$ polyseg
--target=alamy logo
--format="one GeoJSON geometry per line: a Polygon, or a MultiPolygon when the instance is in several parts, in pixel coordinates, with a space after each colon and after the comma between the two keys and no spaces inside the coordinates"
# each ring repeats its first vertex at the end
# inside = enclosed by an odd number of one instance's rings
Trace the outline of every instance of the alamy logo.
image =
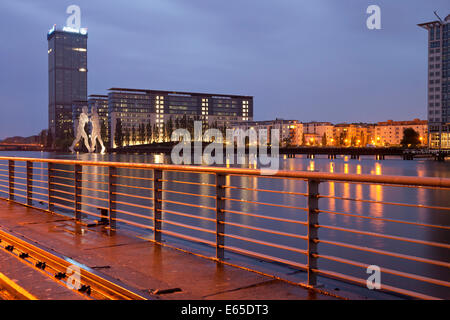
{"type": "Polygon", "coordinates": [[[76,290],[80,289],[81,285],[81,268],[75,265],[72,265],[67,268],[66,273],[68,276],[66,283],[67,287],[71,289],[76,290]]]}
{"type": "Polygon", "coordinates": [[[67,18],[66,23],[67,27],[75,30],[79,30],[81,27],[81,10],[79,6],[75,5],[71,5],[67,7],[66,13],[71,15],[67,18]]]}
{"type": "Polygon", "coordinates": [[[370,275],[366,281],[367,288],[371,290],[376,289],[381,289],[381,271],[379,266],[374,265],[370,265],[369,267],[368,265],[366,272],[370,275]]]}
{"type": "Polygon", "coordinates": [[[224,164],[224,158],[227,164],[235,164],[235,149],[236,151],[236,164],[246,164],[247,155],[249,164],[258,164],[258,159],[261,166],[261,174],[266,175],[273,175],[277,173],[279,168],[279,148],[280,134],[279,129],[271,129],[270,150],[270,156],[268,156],[268,147],[269,145],[267,129],[260,129],[258,133],[253,127],[247,130],[239,129],[226,129],[226,152],[224,157],[224,137],[220,130],[213,128],[209,129],[202,133],[202,121],[194,121],[194,139],[192,139],[191,134],[187,129],[180,128],[173,131],[170,141],[179,142],[172,150],[171,155],[171,160],[173,164],[183,165],[189,165],[192,161],[192,153],[191,146],[194,141],[194,148],[193,161],[195,164],[218,165],[224,164]],[[202,141],[214,141],[202,149],[202,141]],[[246,153],[246,147],[248,147],[248,155],[246,153]]]}
{"type": "Polygon", "coordinates": [[[366,25],[369,30],[377,30],[381,29],[381,10],[379,6],[377,5],[371,5],[367,8],[366,13],[371,15],[367,18],[366,25]]]}

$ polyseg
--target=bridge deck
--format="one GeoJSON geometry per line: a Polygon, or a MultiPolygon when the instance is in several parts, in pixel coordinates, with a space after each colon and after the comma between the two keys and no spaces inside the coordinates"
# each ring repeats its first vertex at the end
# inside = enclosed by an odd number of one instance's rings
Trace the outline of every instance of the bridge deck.
{"type": "MultiPolygon", "coordinates": [[[[16,235],[20,235],[58,253],[69,257],[89,267],[95,267],[99,271],[128,285],[144,291],[162,289],[180,288],[182,292],[160,295],[160,299],[322,299],[332,299],[333,297],[326,295],[278,280],[230,266],[219,265],[213,261],[138,238],[124,231],[119,231],[113,236],[107,235],[102,227],[87,228],[64,216],[44,212],[0,199],[0,227],[16,235]]],[[[13,264],[1,263],[0,272],[13,268],[13,264]]],[[[18,279],[22,284],[27,279],[18,279]]]]}

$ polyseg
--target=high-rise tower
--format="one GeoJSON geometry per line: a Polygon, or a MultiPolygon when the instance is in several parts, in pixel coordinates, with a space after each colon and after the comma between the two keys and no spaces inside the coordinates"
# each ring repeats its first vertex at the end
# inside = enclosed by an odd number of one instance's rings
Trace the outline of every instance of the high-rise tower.
{"type": "Polygon", "coordinates": [[[450,82],[450,49],[449,45],[450,35],[450,14],[443,20],[439,19],[435,21],[424,23],[418,25],[428,31],[428,104],[427,108],[428,114],[428,120],[429,144],[431,148],[450,148],[450,92],[449,88],[450,82]]]}
{"type": "Polygon", "coordinates": [[[54,141],[66,138],[73,128],[73,124],[72,107],[73,101],[87,100],[87,34],[86,29],[76,29],[65,27],[61,30],[57,30],[54,26],[49,32],[47,36],[48,42],[48,61],[49,83],[49,132],[52,133],[54,141]]]}

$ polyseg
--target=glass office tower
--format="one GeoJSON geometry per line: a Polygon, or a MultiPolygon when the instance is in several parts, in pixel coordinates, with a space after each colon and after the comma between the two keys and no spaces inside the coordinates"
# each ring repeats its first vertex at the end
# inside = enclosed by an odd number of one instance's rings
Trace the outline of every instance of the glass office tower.
{"type": "Polygon", "coordinates": [[[439,20],[423,23],[418,25],[428,31],[428,105],[427,109],[428,113],[428,120],[429,144],[431,148],[450,148],[450,48],[450,14],[443,20],[439,20]]]}
{"type": "Polygon", "coordinates": [[[73,132],[73,123],[72,106],[74,101],[87,101],[87,33],[83,30],[78,32],[61,30],[57,30],[54,26],[49,32],[47,36],[48,42],[48,61],[49,83],[49,132],[52,133],[54,142],[65,138],[73,132]]]}

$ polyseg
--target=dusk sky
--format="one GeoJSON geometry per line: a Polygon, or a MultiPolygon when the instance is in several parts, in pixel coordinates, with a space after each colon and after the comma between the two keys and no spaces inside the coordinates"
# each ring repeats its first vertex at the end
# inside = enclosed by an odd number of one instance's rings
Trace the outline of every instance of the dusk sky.
{"type": "Polygon", "coordinates": [[[0,0],[0,33],[1,37],[0,58],[0,139],[16,135],[29,136],[37,133],[48,126],[48,98],[47,33],[54,23],[61,28],[67,20],[66,8],[73,3],[81,7],[81,25],[88,28],[88,94],[107,94],[107,88],[116,87],[254,95],[254,120],[281,118],[303,121],[358,122],[375,122],[389,119],[408,120],[415,118],[426,119],[427,33],[416,24],[437,19],[432,12],[437,11],[443,19],[450,11],[450,0],[413,1],[409,0],[308,0],[233,0],[229,1],[207,0],[134,0],[127,1],[0,0]],[[381,30],[368,30],[366,8],[373,3],[381,7],[381,30]]]}

